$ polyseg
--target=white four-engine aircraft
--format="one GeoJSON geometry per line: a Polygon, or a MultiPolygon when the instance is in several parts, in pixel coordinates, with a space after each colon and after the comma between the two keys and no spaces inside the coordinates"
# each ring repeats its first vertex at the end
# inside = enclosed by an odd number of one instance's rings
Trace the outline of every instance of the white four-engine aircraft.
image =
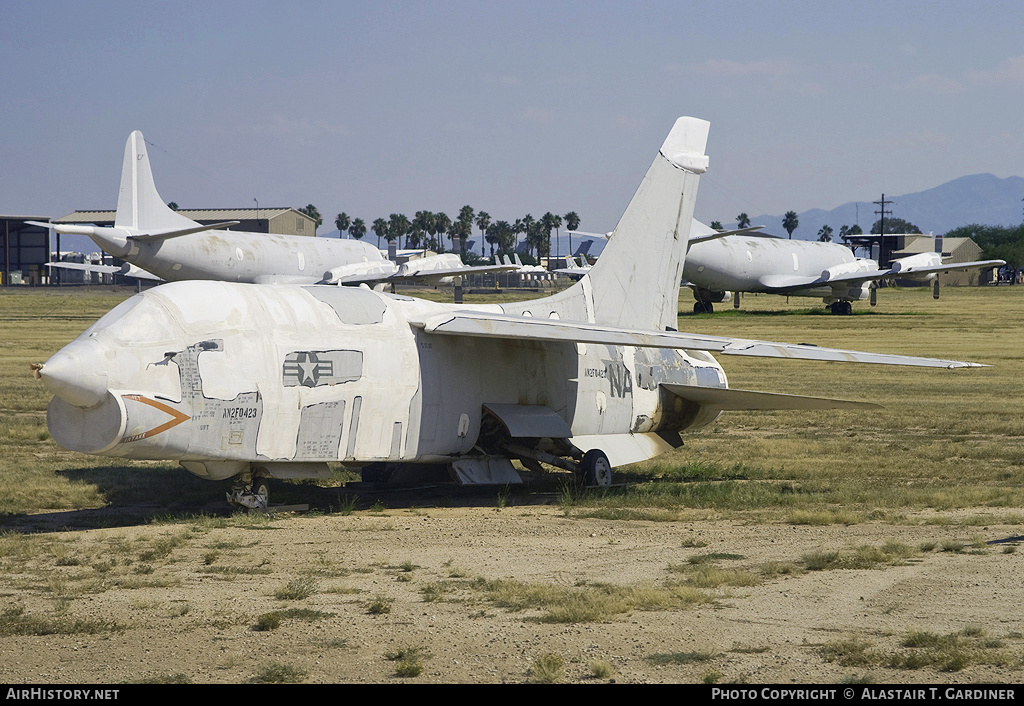
{"type": "Polygon", "coordinates": [[[851,302],[870,298],[873,285],[877,280],[896,278],[937,282],[937,274],[941,272],[998,267],[1006,264],[1003,260],[943,263],[940,253],[921,253],[894,261],[889,268],[883,270],[875,260],[854,256],[850,248],[836,243],[782,239],[769,236],[733,232],[719,233],[695,220],[683,276],[694,293],[694,313],[711,313],[714,303],[723,301],[725,292],[769,293],[791,296],[821,297],[834,314],[852,314],[851,302]]]}
{"type": "Polygon", "coordinates": [[[239,221],[201,225],[167,207],[156,190],[143,134],[135,130],[126,142],[114,227],[31,222],[63,234],[87,235],[102,249],[135,267],[55,263],[51,266],[169,281],[201,279],[256,283],[344,284],[355,285],[413,281],[434,282],[468,274],[510,270],[505,265],[466,267],[456,255],[444,254],[415,258],[400,266],[385,257],[377,248],[361,241],[223,230],[239,221]]]}
{"type": "Polygon", "coordinates": [[[237,479],[227,499],[253,508],[267,504],[267,478],[319,477],[331,461],[363,467],[366,479],[442,463],[459,482],[516,482],[513,458],[536,470],[542,463],[573,470],[591,484],[610,484],[612,467],[652,457],[681,445],[680,431],[703,428],[726,410],[875,408],[868,403],[728,389],[725,371],[710,353],[951,368],[976,366],[972,363],[859,352],[677,332],[677,303],[699,177],[709,165],[704,151],[710,123],[685,116],[675,123],[596,265],[569,289],[545,298],[497,306],[435,303],[360,287],[196,281],[163,284],[124,301],[35,371],[55,396],[47,410],[52,437],[66,449],[107,456],[178,461],[188,470],[209,480],[237,479]]]}

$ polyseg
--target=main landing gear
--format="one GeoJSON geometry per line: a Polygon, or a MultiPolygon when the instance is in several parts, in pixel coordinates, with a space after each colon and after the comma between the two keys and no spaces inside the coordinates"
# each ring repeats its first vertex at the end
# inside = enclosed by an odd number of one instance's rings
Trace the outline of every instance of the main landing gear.
{"type": "Polygon", "coordinates": [[[848,301],[838,301],[829,305],[831,313],[835,315],[852,315],[852,304],[848,301]]]}
{"type": "Polygon", "coordinates": [[[269,485],[266,476],[251,474],[237,476],[235,483],[226,495],[227,502],[235,508],[243,509],[266,510],[269,504],[269,485]]]}
{"type": "Polygon", "coordinates": [[[579,474],[585,486],[607,487],[611,485],[612,469],[607,455],[599,449],[592,449],[584,454],[580,467],[579,474]]]}
{"type": "Polygon", "coordinates": [[[582,485],[590,487],[609,487],[612,483],[612,467],[606,454],[597,448],[584,452],[572,445],[568,439],[552,439],[556,446],[561,446],[557,453],[551,453],[537,448],[533,445],[527,446],[517,442],[526,440],[507,440],[500,444],[503,454],[512,459],[517,459],[528,469],[539,472],[543,471],[541,463],[555,466],[572,472],[582,485]]]}
{"type": "Polygon", "coordinates": [[[693,308],[694,314],[713,313],[714,309],[713,304],[721,302],[725,300],[726,292],[718,292],[702,289],[694,289],[693,294],[695,301],[693,308]]]}

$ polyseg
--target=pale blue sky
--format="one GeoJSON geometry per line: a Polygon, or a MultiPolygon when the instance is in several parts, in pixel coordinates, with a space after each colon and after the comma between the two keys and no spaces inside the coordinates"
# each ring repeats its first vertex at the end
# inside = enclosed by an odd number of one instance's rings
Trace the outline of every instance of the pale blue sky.
{"type": "Polygon", "coordinates": [[[0,5],[0,88],[5,99],[0,125],[0,213],[61,216],[75,209],[115,207],[124,142],[132,129],[144,131],[160,195],[185,207],[318,206],[329,231],[339,210],[366,220],[424,209],[455,214],[465,203],[503,219],[577,210],[584,230],[613,229],[676,116],[691,115],[711,120],[710,169],[701,183],[696,216],[731,223],[738,213],[778,214],[919,191],[967,174],[1024,175],[1024,26],[1018,2],[739,2],[262,2],[76,2],[1,0],[0,5]]]}

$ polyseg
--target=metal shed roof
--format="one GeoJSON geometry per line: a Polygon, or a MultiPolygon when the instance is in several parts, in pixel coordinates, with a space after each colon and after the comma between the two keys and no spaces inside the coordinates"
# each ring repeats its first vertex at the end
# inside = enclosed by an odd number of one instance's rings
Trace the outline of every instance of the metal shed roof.
{"type": "MultiPolygon", "coordinates": [[[[178,209],[177,212],[192,220],[199,221],[248,220],[257,218],[257,212],[260,219],[267,220],[289,212],[293,212],[305,216],[296,209],[289,207],[256,208],[231,209],[178,209]]],[[[79,210],[51,221],[60,224],[114,222],[116,213],[112,210],[79,210]]]]}

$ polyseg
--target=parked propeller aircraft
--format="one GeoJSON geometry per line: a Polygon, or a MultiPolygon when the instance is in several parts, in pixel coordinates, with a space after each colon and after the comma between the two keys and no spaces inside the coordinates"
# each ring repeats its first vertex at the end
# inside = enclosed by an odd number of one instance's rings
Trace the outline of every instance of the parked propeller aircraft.
{"type": "MultiPolygon", "coordinates": [[[[257,283],[338,284],[374,284],[415,281],[435,282],[466,274],[509,270],[503,266],[467,267],[456,256],[443,254],[420,257],[399,266],[369,244],[360,241],[220,230],[239,223],[233,220],[203,226],[166,206],[156,190],[142,132],[134,131],[129,137],[126,144],[114,227],[33,223],[63,234],[87,235],[103,250],[165,281],[196,279],[257,283]]],[[[108,266],[69,266],[77,269],[139,277],[138,270],[115,271],[108,266]]],[[[69,267],[68,263],[50,263],[55,267],[69,267]]]]}
{"type": "Polygon", "coordinates": [[[894,261],[889,269],[881,269],[875,260],[854,256],[850,248],[834,243],[783,239],[764,235],[753,235],[734,232],[720,233],[695,220],[682,277],[694,292],[694,313],[711,313],[714,303],[724,301],[726,292],[732,292],[734,305],[739,306],[738,292],[768,293],[792,296],[821,297],[834,314],[852,314],[851,302],[871,298],[874,305],[874,283],[883,279],[898,278],[934,282],[937,296],[937,273],[1003,266],[1004,260],[992,260],[942,264],[941,253],[922,253],[894,261]]]}
{"type": "Polygon", "coordinates": [[[34,371],[55,396],[48,407],[48,427],[54,439],[66,449],[105,456],[179,461],[187,470],[211,480],[236,479],[228,501],[253,508],[267,505],[267,478],[320,477],[332,461],[363,468],[364,480],[441,466],[458,482],[519,483],[512,459],[535,471],[547,464],[574,471],[591,484],[609,485],[613,468],[680,447],[680,432],[703,428],[726,410],[871,409],[871,403],[729,389],[725,371],[711,354],[942,367],[976,367],[974,363],[861,352],[677,332],[677,302],[699,178],[709,164],[704,152],[710,123],[680,117],[665,140],[596,265],[572,287],[544,298],[516,303],[465,305],[437,303],[359,287],[196,281],[162,284],[122,302],[34,371]]]}

